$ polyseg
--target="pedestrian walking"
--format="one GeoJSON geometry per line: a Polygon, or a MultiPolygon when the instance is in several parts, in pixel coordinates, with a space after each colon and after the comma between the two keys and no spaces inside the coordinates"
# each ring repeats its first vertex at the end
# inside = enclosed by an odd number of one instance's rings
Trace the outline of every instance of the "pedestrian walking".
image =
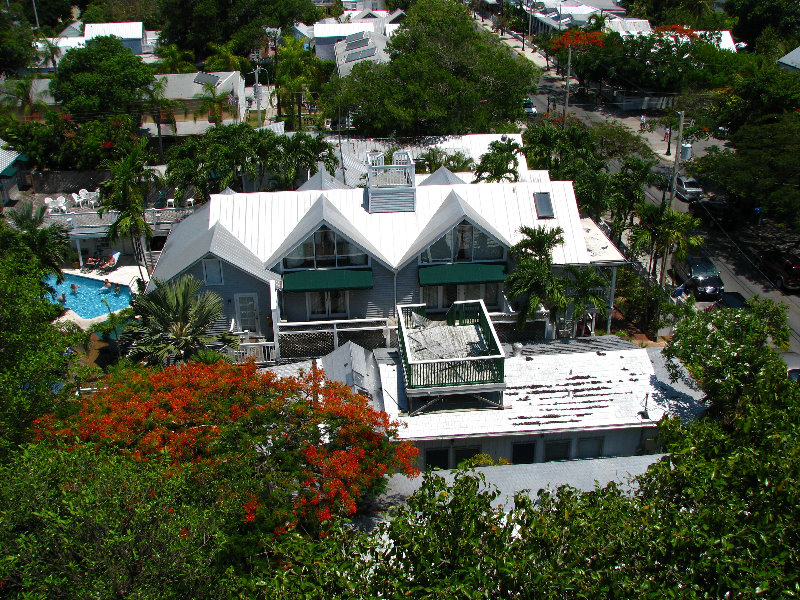
{"type": "Polygon", "coordinates": [[[646,127],[646,116],[643,114],[640,119],[640,132],[645,131],[646,127]]]}
{"type": "Polygon", "coordinates": [[[665,141],[670,137],[671,131],[671,127],[669,126],[668,125],[665,129],[663,140],[665,141]]]}

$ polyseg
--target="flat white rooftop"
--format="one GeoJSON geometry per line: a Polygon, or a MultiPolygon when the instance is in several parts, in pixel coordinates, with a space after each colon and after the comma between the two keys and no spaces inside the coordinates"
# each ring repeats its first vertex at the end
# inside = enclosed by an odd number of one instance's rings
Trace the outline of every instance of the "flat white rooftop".
{"type": "Polygon", "coordinates": [[[403,439],[418,440],[517,435],[574,430],[614,429],[654,425],[666,412],[667,400],[657,385],[653,367],[646,350],[629,346],[629,348],[563,354],[558,352],[508,357],[505,363],[506,389],[503,393],[503,409],[492,408],[419,413],[413,417],[405,416],[407,400],[398,375],[399,364],[387,357],[378,359],[386,413],[406,424],[399,431],[403,439]]]}

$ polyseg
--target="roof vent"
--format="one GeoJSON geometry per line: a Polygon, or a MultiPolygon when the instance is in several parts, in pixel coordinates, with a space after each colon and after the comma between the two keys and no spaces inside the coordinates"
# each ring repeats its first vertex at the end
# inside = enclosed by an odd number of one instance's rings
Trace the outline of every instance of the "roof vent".
{"type": "Polygon", "coordinates": [[[534,194],[535,203],[538,219],[551,219],[555,217],[551,197],[549,192],[538,192],[534,194]]]}
{"type": "Polygon", "coordinates": [[[199,72],[195,77],[193,81],[198,84],[203,85],[208,83],[216,87],[220,81],[220,77],[215,75],[203,72],[199,72]]]}

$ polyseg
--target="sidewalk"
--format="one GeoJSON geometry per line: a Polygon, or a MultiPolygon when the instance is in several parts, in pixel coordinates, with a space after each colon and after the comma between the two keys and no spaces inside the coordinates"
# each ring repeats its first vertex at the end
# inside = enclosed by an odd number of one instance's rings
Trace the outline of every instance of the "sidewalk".
{"type": "MultiPolygon", "coordinates": [[[[671,154],[667,156],[667,142],[664,137],[665,129],[660,126],[655,126],[651,123],[657,116],[645,113],[648,127],[646,131],[640,132],[642,113],[632,113],[626,114],[604,105],[599,105],[595,108],[590,109],[583,105],[581,111],[587,120],[596,121],[610,120],[626,126],[632,131],[639,134],[658,157],[662,160],[668,162],[674,161],[676,148],[677,128],[672,132],[671,147],[671,154]]],[[[491,21],[478,15],[474,20],[484,29],[497,35],[500,40],[515,51],[518,55],[523,56],[542,69],[543,73],[540,82],[539,88],[556,87],[561,90],[561,100],[557,105],[559,110],[563,110],[563,76],[557,75],[554,69],[546,70],[547,61],[537,48],[526,43],[523,51],[522,42],[506,33],[502,36],[497,32],[493,32],[491,21]]],[[[723,146],[723,142],[716,140],[702,140],[693,143],[693,155],[703,155],[708,147],[715,145],[723,146]]],[[[579,83],[577,79],[571,78],[569,83],[575,87],[579,83]]],[[[568,111],[574,115],[579,117],[569,106],[568,111]]]]}

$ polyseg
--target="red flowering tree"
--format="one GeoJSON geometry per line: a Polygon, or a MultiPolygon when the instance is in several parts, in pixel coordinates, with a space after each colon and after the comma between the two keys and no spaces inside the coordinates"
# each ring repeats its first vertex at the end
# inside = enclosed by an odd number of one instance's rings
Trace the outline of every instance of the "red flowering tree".
{"type": "Polygon", "coordinates": [[[577,29],[570,29],[552,42],[552,51],[566,50],[569,46],[573,48],[573,51],[587,49],[593,47],[604,47],[605,33],[598,31],[588,31],[577,29]]]}
{"type": "Polygon", "coordinates": [[[35,423],[38,438],[77,439],[145,461],[167,455],[176,470],[192,469],[203,476],[204,485],[217,486],[220,504],[241,506],[243,523],[280,532],[296,526],[315,531],[326,519],[354,514],[361,500],[381,491],[387,474],[398,471],[414,476],[416,448],[397,439],[397,425],[385,413],[374,411],[365,397],[351,393],[348,387],[327,380],[317,369],[299,378],[279,378],[271,373],[258,373],[253,363],[237,367],[222,362],[212,365],[192,363],[163,370],[130,370],[109,378],[95,395],[83,397],[72,416],[60,418],[50,414],[35,423]]]}

